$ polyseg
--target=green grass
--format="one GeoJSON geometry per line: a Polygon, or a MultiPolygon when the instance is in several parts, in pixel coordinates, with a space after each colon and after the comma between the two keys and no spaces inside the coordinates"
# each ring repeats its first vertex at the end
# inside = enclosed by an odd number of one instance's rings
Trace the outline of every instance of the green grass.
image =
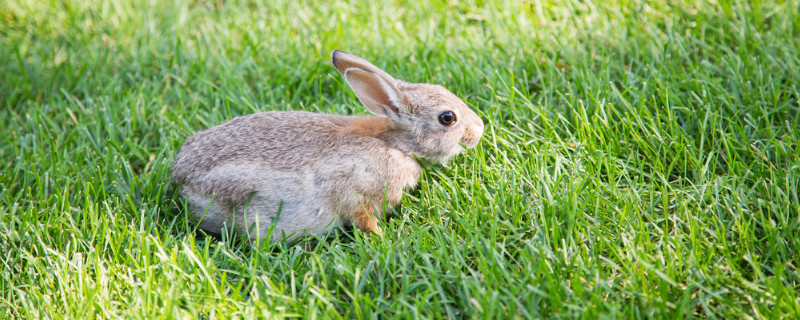
{"type": "Polygon", "coordinates": [[[792,318],[800,316],[800,159],[800,4],[796,1],[639,2],[515,1],[420,2],[414,3],[255,1],[70,1],[0,0],[0,208],[0,318],[208,318],[300,316],[304,318],[531,318],[535,317],[638,318],[792,318]],[[480,146],[443,167],[426,170],[418,189],[406,195],[395,217],[385,222],[382,239],[351,231],[311,244],[254,246],[204,236],[196,230],[169,180],[172,159],[187,136],[237,116],[265,110],[307,110],[345,114],[365,113],[328,60],[332,48],[355,52],[407,81],[441,83],[459,95],[483,117],[488,127],[480,146]]]}

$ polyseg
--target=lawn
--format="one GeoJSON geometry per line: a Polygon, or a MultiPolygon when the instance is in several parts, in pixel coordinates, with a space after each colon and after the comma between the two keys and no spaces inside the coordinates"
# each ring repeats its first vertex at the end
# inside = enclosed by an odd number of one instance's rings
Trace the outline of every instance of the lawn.
{"type": "Polygon", "coordinates": [[[0,318],[310,318],[766,318],[792,318],[800,316],[800,7],[799,1],[610,1],[431,1],[427,2],[321,1],[82,1],[0,0],[0,318]],[[483,118],[487,128],[479,146],[443,165],[427,168],[416,191],[408,192],[392,217],[382,223],[382,238],[349,229],[322,240],[308,239],[295,245],[242,242],[232,238],[214,238],[196,230],[170,179],[171,163],[187,136],[238,116],[268,110],[304,110],[341,114],[367,114],[329,61],[333,48],[356,53],[403,80],[442,84],[461,97],[483,118]]]}

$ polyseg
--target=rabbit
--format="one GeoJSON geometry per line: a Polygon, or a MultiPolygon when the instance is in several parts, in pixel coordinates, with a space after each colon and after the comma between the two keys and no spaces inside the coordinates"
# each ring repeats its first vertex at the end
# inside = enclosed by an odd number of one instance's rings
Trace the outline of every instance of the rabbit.
{"type": "Polygon", "coordinates": [[[442,86],[429,84],[404,82],[396,79],[367,61],[350,53],[334,50],[331,55],[333,64],[367,110],[376,116],[348,116],[297,111],[268,111],[235,118],[225,123],[190,136],[182,146],[174,162],[172,177],[199,227],[212,234],[221,234],[227,227],[254,240],[269,237],[270,242],[295,240],[305,235],[324,235],[340,226],[352,226],[370,234],[383,235],[379,222],[385,211],[399,203],[405,190],[413,189],[418,183],[422,168],[415,156],[433,163],[443,163],[465,150],[476,146],[484,131],[483,120],[458,97],[442,86]]]}

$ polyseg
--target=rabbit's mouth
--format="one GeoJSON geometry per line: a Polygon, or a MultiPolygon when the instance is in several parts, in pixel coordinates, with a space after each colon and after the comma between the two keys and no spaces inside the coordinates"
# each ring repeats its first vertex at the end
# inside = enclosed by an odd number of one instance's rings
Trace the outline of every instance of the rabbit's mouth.
{"type": "Polygon", "coordinates": [[[460,143],[462,147],[462,148],[471,149],[475,148],[477,146],[480,139],[480,135],[476,137],[471,137],[467,138],[467,137],[461,139],[460,143]]]}
{"type": "Polygon", "coordinates": [[[479,142],[479,141],[482,136],[483,130],[483,127],[467,127],[460,141],[462,145],[469,149],[475,148],[479,142]]]}

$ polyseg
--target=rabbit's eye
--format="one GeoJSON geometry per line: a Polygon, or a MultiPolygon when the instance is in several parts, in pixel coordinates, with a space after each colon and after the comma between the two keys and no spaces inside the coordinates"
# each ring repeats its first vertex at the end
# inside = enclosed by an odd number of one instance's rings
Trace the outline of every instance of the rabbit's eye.
{"type": "Polygon", "coordinates": [[[438,120],[441,124],[447,126],[451,125],[456,122],[456,115],[451,111],[446,111],[439,115],[438,120]]]}

